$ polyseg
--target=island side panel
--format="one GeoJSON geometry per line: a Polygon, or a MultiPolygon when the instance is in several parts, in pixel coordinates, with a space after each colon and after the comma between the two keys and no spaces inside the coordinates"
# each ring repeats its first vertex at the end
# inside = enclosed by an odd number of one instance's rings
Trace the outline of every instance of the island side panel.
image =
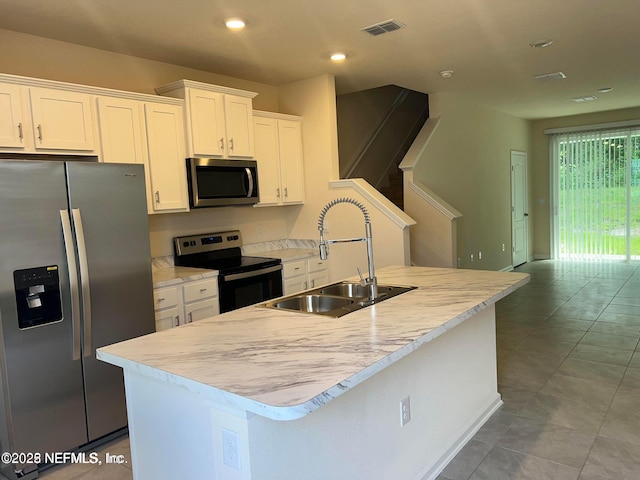
{"type": "Polygon", "coordinates": [[[394,480],[433,479],[502,403],[497,388],[495,337],[495,311],[491,306],[359,385],[301,419],[283,423],[255,415],[248,422],[252,480],[342,479],[369,478],[394,480]],[[400,427],[400,400],[410,396],[411,420],[404,427],[400,427]]]}
{"type": "Polygon", "coordinates": [[[125,369],[124,371],[133,475],[134,480],[189,479],[205,478],[210,479],[226,478],[215,475],[218,460],[214,454],[214,441],[209,421],[211,408],[200,396],[186,389],[125,369]]]}

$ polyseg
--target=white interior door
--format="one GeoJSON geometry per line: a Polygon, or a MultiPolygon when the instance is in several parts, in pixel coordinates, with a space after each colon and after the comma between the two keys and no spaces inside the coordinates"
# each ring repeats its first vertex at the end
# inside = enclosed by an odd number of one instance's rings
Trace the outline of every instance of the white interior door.
{"type": "Polygon", "coordinates": [[[515,267],[524,263],[527,261],[527,243],[528,235],[527,214],[526,167],[527,155],[523,152],[511,151],[511,201],[512,223],[512,265],[515,267]]]}

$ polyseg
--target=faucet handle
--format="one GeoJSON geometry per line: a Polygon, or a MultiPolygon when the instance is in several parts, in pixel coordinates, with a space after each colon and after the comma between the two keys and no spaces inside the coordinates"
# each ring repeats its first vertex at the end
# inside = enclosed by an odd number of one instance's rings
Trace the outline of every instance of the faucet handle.
{"type": "Polygon", "coordinates": [[[363,275],[359,267],[357,267],[357,271],[360,278],[360,282],[362,286],[368,285],[367,284],[367,283],[363,276],[363,275]]]}

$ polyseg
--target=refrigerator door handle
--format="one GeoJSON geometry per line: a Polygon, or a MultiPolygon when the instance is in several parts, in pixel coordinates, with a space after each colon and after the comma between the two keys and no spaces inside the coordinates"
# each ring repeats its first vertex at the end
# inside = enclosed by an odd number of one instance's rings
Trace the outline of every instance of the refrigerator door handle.
{"type": "Polygon", "coordinates": [[[59,210],[62,227],[65,250],[68,267],[71,298],[71,315],[72,327],[73,347],[72,360],[79,360],[81,353],[80,322],[80,314],[79,291],[75,253],[73,245],[73,241],[71,223],[68,210],[59,210]]]}
{"type": "Polygon", "coordinates": [[[82,291],[82,307],[84,323],[83,353],[86,358],[92,356],[91,339],[91,309],[90,288],[89,273],[85,240],[80,209],[72,209],[73,220],[78,256],[80,275],[80,279],[82,291]]]}

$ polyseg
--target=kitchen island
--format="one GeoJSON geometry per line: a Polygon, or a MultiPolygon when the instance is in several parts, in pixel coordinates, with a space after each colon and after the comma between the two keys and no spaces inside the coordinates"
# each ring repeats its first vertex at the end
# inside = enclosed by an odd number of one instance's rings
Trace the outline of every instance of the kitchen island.
{"type": "Polygon", "coordinates": [[[188,478],[235,479],[429,479],[434,477],[502,402],[497,391],[495,347],[495,302],[529,281],[527,274],[419,267],[394,266],[378,270],[379,284],[411,285],[419,288],[337,319],[251,306],[194,323],[99,349],[97,358],[124,368],[134,477],[138,480],[188,478]],[[401,402],[408,400],[410,412],[401,412],[401,402]]]}

